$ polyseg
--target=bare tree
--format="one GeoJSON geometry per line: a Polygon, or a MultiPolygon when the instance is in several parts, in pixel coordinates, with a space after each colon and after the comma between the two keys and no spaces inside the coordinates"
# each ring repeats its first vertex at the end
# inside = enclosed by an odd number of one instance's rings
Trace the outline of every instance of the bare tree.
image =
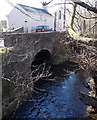
{"type": "Polygon", "coordinates": [[[90,11],[95,12],[93,13],[97,13],[97,8],[95,7],[90,6],[87,4],[83,2],[79,1],[80,2],[74,2],[74,3],[79,5],[85,8],[90,11]]]}

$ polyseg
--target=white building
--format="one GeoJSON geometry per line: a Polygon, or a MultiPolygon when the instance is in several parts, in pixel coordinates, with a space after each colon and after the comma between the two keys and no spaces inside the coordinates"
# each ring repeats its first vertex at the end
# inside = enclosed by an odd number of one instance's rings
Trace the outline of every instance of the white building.
{"type": "Polygon", "coordinates": [[[57,10],[55,14],[55,18],[56,16],[55,21],[55,27],[56,31],[63,31],[64,29],[64,9],[65,8],[61,7],[58,9],[57,10]]]}
{"type": "Polygon", "coordinates": [[[54,18],[49,12],[44,9],[37,8],[24,5],[20,4],[17,4],[12,10],[7,17],[8,19],[8,24],[7,28],[10,30],[16,29],[17,28],[24,27],[24,32],[26,32],[30,33],[34,31],[36,27],[36,26],[41,25],[48,25],[52,27],[54,30],[54,18]]]}
{"type": "Polygon", "coordinates": [[[71,0],[61,0],[61,2],[59,2],[64,4],[60,4],[59,8],[56,10],[55,15],[56,16],[55,19],[55,27],[56,31],[64,31],[68,29],[69,24],[71,15],[72,15],[72,4],[68,4],[70,1],[71,0]],[[67,4],[65,4],[66,2],[67,4]]]}

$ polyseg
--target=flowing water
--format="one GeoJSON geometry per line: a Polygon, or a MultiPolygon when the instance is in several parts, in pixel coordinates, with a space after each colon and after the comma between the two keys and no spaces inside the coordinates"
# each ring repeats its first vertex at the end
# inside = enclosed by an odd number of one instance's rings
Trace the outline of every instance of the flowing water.
{"type": "Polygon", "coordinates": [[[57,81],[48,81],[42,80],[38,81],[35,85],[35,91],[32,95],[32,98],[20,107],[19,108],[16,113],[14,119],[20,119],[24,120],[29,119],[37,119],[37,120],[41,118],[43,119],[44,118],[65,118],[70,119],[68,118],[77,119],[86,118],[87,110],[87,106],[84,105],[79,99],[79,92],[82,91],[86,93],[88,93],[88,89],[84,87],[83,83],[87,81],[86,80],[83,76],[78,73],[71,72],[68,76],[69,77],[65,77],[65,72],[63,76],[58,76],[57,81]]]}

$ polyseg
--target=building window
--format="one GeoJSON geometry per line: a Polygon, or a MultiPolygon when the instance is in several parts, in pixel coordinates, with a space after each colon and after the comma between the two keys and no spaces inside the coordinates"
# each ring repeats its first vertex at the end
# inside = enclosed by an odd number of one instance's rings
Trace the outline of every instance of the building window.
{"type": "Polygon", "coordinates": [[[59,11],[59,19],[61,19],[61,11],[59,11]]]}

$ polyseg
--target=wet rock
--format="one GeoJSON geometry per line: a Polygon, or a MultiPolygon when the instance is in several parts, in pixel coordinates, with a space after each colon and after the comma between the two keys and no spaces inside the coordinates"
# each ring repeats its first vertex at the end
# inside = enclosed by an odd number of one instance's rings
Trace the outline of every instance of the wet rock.
{"type": "Polygon", "coordinates": [[[97,98],[90,96],[82,92],[80,92],[79,96],[81,101],[85,104],[91,106],[93,106],[96,110],[97,108],[97,98]]]}

